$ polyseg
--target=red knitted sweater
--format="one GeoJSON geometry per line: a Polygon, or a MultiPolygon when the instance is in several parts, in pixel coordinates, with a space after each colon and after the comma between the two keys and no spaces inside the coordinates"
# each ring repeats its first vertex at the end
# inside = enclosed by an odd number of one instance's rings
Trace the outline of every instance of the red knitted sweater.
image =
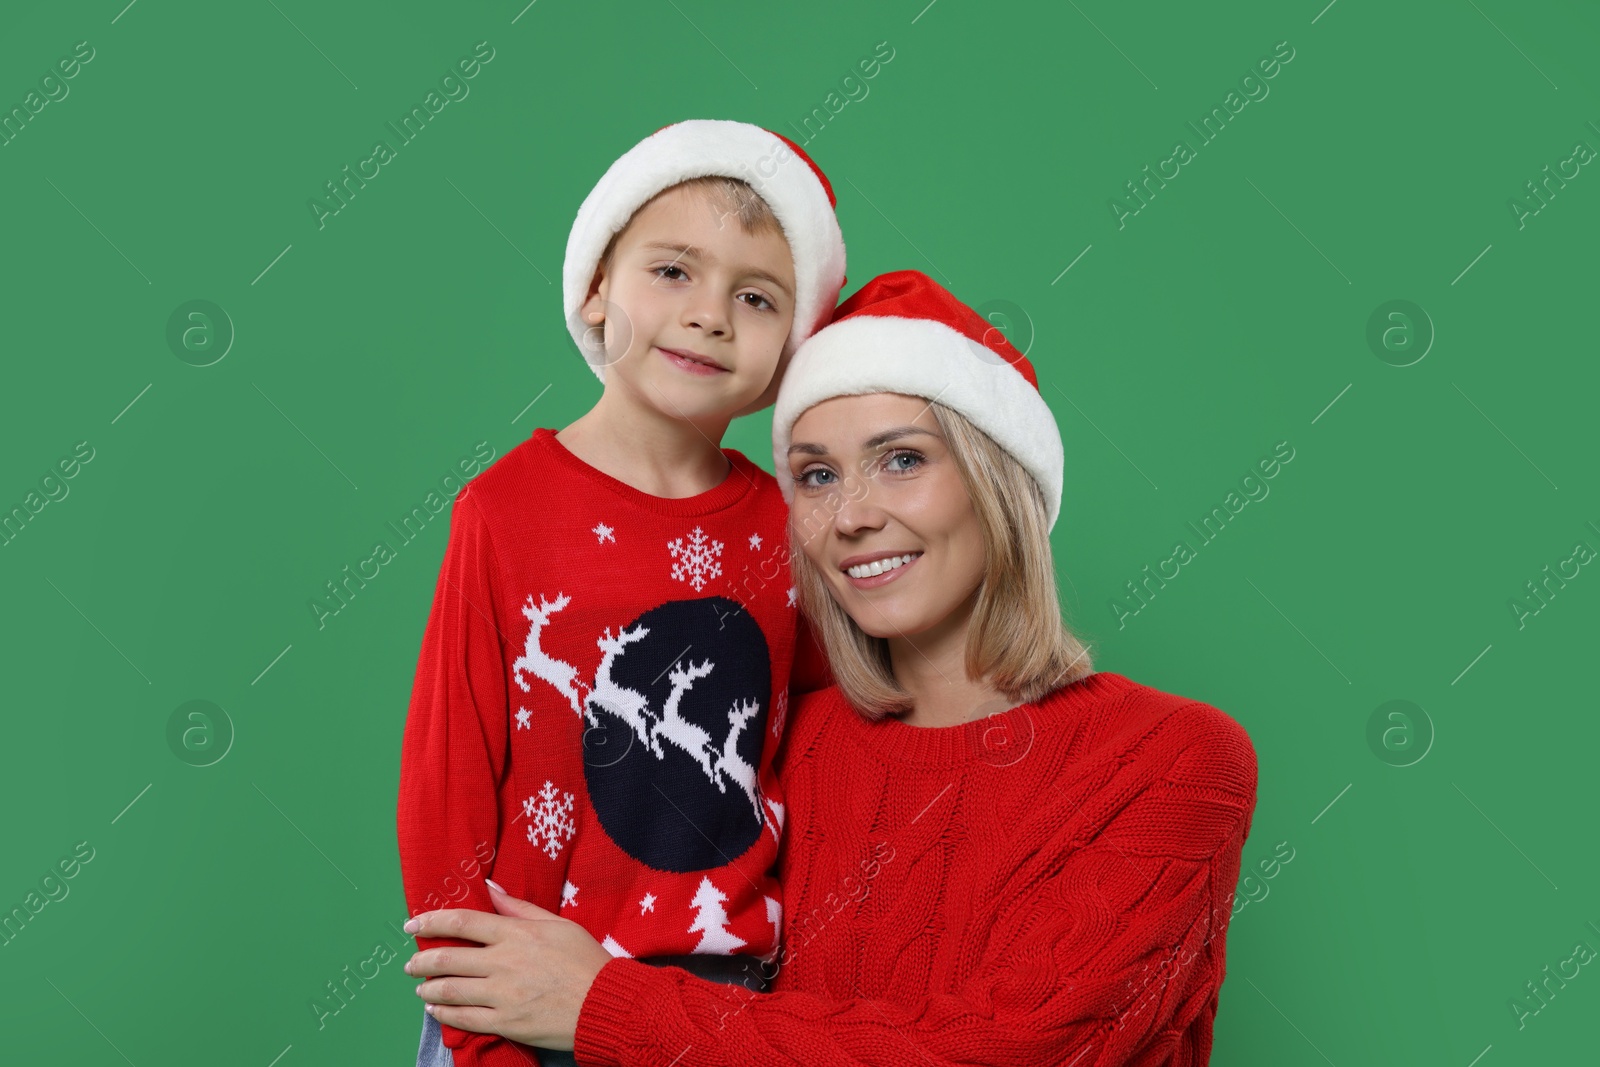
{"type": "MultiPolygon", "coordinates": [[[[827,666],[800,620],[788,572],[787,509],[776,480],[734,449],[722,450],[733,468],[720,484],[698,495],[675,499],[650,496],[584,463],[547,428],[541,428],[461,490],[452,513],[450,535],[419,655],[402,747],[396,833],[410,913],[456,906],[493,912],[483,877],[490,873],[510,894],[580,922],[616,956],[706,954],[762,956],[776,951],[781,900],[774,869],[785,805],[771,767],[785,719],[792,665],[800,688],[815,689],[827,666]]],[[[445,1025],[441,1033],[458,1066],[526,1067],[535,1060],[525,1045],[445,1025]]],[[[419,948],[468,943],[454,939],[418,938],[419,948]]]]}
{"type": "Polygon", "coordinates": [[[1214,707],[1143,686],[1115,673],[1099,673],[997,716],[947,728],[917,728],[893,718],[869,724],[832,687],[796,701],[779,764],[789,812],[779,865],[785,898],[784,946],[770,994],[704,981],[680,970],[615,958],[603,968],[581,1008],[575,1058],[584,1065],[954,1064],[1191,1067],[1209,1062],[1232,898],[1256,802],[1256,755],[1243,727],[1214,707]]]}

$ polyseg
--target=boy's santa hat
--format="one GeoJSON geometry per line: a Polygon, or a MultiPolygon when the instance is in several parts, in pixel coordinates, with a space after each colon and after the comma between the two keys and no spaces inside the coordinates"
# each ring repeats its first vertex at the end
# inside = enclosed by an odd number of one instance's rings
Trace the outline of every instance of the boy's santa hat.
{"type": "Polygon", "coordinates": [[[801,148],[780,135],[751,124],[727,120],[686,120],[664,127],[634,146],[613,163],[581,204],[568,239],[563,270],[563,307],[571,335],[602,382],[603,354],[584,339],[587,327],[580,314],[602,255],[613,236],[624,229],[636,211],[658,193],[684,181],[704,176],[722,176],[744,180],[766,202],[780,223],[793,257],[796,284],[794,321],[782,354],[781,370],[800,343],[828,321],[845,280],[845,247],[835,212],[835,196],[827,177],[801,148]]]}
{"type": "Polygon", "coordinates": [[[1041,395],[1033,366],[996,327],[921,272],[905,270],[874,277],[837,309],[832,322],[799,347],[781,384],[773,414],[774,463],[786,499],[793,500],[788,454],[793,426],[804,410],[836,396],[892,392],[927,398],[959,412],[1018,461],[1030,473],[1042,491],[1052,529],[1061,507],[1064,459],[1061,438],[1053,414],[1041,395]]]}

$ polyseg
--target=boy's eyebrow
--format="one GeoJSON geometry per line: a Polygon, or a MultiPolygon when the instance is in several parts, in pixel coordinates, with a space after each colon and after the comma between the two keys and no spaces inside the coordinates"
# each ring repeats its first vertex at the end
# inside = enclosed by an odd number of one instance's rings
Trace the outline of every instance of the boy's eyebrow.
{"type": "MultiPolygon", "coordinates": [[[[694,258],[714,261],[715,257],[708,254],[705,250],[693,245],[676,244],[671,242],[659,241],[642,244],[641,248],[673,253],[677,258],[694,258]]],[[[781,290],[786,295],[792,295],[790,287],[769,272],[756,268],[741,268],[740,274],[762,280],[781,290]]]]}

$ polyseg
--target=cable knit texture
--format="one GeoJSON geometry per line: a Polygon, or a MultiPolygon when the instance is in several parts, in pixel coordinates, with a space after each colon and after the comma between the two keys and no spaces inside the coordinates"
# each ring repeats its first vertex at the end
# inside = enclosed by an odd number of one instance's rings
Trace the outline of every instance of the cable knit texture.
{"type": "Polygon", "coordinates": [[[771,993],[760,994],[619,958],[604,966],[584,1003],[577,1030],[576,1059],[585,1066],[951,1064],[1189,1067],[1208,1063],[1225,957],[1225,932],[1256,800],[1257,760],[1247,733],[1233,718],[1211,706],[1138,684],[1116,673],[1099,673],[996,716],[953,727],[918,728],[893,718],[870,724],[831,687],[797,701],[779,760],[789,813],[779,864],[785,897],[785,928],[771,993]]]}

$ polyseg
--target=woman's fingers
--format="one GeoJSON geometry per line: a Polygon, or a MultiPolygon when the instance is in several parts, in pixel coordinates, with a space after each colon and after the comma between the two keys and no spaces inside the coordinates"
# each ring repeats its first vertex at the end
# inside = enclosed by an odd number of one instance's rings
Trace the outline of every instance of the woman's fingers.
{"type": "Polygon", "coordinates": [[[416,952],[402,968],[408,975],[429,977],[445,975],[467,977],[486,977],[491,973],[484,949],[468,947],[442,947],[416,952]]]}
{"type": "Polygon", "coordinates": [[[503,937],[508,930],[508,917],[471,909],[447,909],[418,914],[407,922],[402,929],[417,936],[438,938],[449,937],[491,944],[503,937]]]}
{"type": "Polygon", "coordinates": [[[479,1007],[438,1004],[427,1004],[424,1008],[441,1024],[476,1033],[500,1034],[497,1012],[479,1007]]]}
{"type": "Polygon", "coordinates": [[[487,983],[479,979],[451,975],[432,979],[420,983],[416,988],[417,995],[429,1003],[460,1006],[473,1006],[481,1010],[490,1007],[486,1002],[490,997],[487,983]]]}
{"type": "Polygon", "coordinates": [[[498,914],[521,918],[534,919],[546,919],[559,917],[532,903],[509,895],[501,886],[491,880],[486,879],[486,884],[491,888],[490,899],[498,914]]]}

